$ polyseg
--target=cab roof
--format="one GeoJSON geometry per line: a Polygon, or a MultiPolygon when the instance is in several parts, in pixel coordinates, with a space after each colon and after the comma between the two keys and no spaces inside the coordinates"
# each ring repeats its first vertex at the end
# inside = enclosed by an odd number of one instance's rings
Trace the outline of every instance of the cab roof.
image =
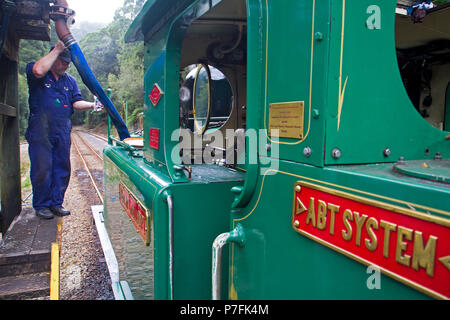
{"type": "Polygon", "coordinates": [[[187,7],[191,3],[195,0],[148,0],[130,26],[125,35],[125,42],[127,43],[144,40],[144,38],[148,38],[162,28],[166,24],[171,22],[177,14],[187,7]]]}

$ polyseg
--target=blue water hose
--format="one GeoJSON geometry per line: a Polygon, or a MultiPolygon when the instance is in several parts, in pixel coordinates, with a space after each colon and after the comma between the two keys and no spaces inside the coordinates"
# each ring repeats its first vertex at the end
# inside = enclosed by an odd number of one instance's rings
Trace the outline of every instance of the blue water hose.
{"type": "Polygon", "coordinates": [[[126,125],[118,112],[112,102],[106,94],[90,68],[77,42],[74,42],[67,47],[71,53],[71,58],[81,77],[83,82],[89,89],[100,101],[104,106],[107,112],[116,128],[120,138],[120,141],[130,137],[128,129],[126,125]]]}

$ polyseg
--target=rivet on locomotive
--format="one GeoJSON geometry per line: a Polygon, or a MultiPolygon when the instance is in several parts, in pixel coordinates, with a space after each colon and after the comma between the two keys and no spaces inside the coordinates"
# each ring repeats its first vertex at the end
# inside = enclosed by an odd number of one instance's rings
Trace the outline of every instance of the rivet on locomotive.
{"type": "Polygon", "coordinates": [[[105,192],[104,219],[117,262],[120,283],[131,290],[128,298],[157,299],[450,299],[450,5],[410,7],[416,1],[376,0],[282,0],[153,0],[147,2],[127,32],[126,41],[145,41],[144,111],[142,148],[122,143],[107,146],[104,151],[105,192]]]}

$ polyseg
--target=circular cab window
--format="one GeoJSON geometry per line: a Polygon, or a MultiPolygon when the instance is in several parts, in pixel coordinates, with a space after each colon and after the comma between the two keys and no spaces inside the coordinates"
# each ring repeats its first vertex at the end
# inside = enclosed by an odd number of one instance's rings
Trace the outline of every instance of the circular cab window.
{"type": "Polygon", "coordinates": [[[182,72],[182,82],[180,88],[180,127],[187,128],[198,134],[204,134],[207,129],[216,129],[222,127],[228,119],[231,113],[233,104],[233,96],[231,86],[225,75],[218,69],[209,65],[200,64],[196,65],[191,65],[185,68],[182,72]]]}

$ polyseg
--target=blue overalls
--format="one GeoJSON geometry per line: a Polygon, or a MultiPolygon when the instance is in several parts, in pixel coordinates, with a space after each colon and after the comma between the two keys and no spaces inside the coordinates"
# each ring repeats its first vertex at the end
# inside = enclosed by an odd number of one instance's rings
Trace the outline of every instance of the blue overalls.
{"type": "Polygon", "coordinates": [[[30,112],[27,130],[25,136],[29,144],[30,174],[33,192],[33,208],[37,210],[62,206],[64,195],[69,183],[71,167],[70,162],[70,152],[71,142],[70,133],[72,127],[70,117],[73,112],[73,102],[83,100],[78,86],[75,79],[67,73],[56,80],[50,71],[42,78],[36,78],[32,71],[34,63],[29,63],[26,68],[27,79],[29,88],[29,102],[30,112]]]}

